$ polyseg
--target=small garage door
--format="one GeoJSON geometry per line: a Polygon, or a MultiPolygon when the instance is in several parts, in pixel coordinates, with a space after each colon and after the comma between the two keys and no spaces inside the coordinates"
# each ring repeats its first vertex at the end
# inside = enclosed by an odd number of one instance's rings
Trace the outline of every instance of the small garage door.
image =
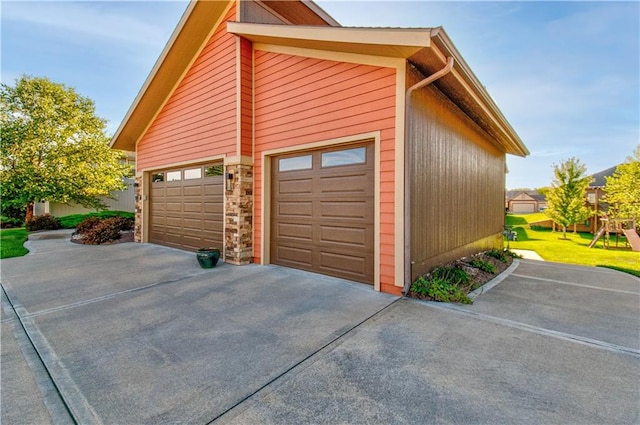
{"type": "Polygon", "coordinates": [[[166,170],[161,170],[151,173],[150,210],[150,223],[149,242],[189,250],[196,250],[203,247],[215,247],[222,248],[223,242],[223,164],[209,164],[166,170]]]}
{"type": "Polygon", "coordinates": [[[374,265],[374,157],[373,144],[279,156],[272,159],[271,254],[272,263],[372,284],[374,265]]]}

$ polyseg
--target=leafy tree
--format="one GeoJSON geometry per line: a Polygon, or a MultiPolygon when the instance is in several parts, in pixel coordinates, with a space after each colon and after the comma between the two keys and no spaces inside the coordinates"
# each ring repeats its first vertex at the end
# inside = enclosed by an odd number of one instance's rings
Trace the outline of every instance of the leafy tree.
{"type": "Polygon", "coordinates": [[[634,156],[627,157],[627,161],[619,165],[612,176],[606,177],[605,196],[605,201],[610,205],[609,214],[614,217],[621,218],[633,218],[640,219],[640,145],[638,145],[634,152],[634,156]]]}
{"type": "Polygon", "coordinates": [[[109,149],[109,138],[105,135],[106,122],[95,115],[95,106],[91,100],[78,94],[73,88],[40,77],[21,76],[13,87],[5,84],[0,85],[0,129],[2,133],[2,141],[0,149],[0,174],[2,203],[8,207],[25,208],[27,221],[33,216],[34,202],[45,201],[68,203],[76,203],[89,208],[103,209],[106,205],[98,197],[110,196],[111,191],[125,188],[122,177],[127,174],[129,167],[120,163],[124,152],[109,149]]]}
{"type": "Polygon", "coordinates": [[[566,228],[571,225],[586,220],[591,213],[585,204],[585,191],[592,179],[591,177],[586,175],[586,166],[577,159],[572,157],[558,165],[554,165],[554,178],[551,186],[546,194],[548,206],[544,213],[561,226],[563,231],[563,238],[566,239],[566,228]]]}

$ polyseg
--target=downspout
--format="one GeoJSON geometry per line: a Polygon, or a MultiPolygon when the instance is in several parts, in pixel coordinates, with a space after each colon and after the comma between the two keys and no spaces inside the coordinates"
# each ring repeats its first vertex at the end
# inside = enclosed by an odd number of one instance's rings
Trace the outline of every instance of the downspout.
{"type": "Polygon", "coordinates": [[[411,260],[411,213],[410,209],[411,203],[411,175],[409,167],[411,157],[410,156],[409,142],[411,139],[409,120],[411,109],[411,96],[414,91],[430,84],[449,73],[453,70],[454,61],[454,57],[448,57],[445,67],[426,78],[408,88],[405,95],[405,135],[404,158],[404,280],[405,280],[402,292],[405,296],[409,291],[411,283],[411,274],[413,262],[411,260]]]}

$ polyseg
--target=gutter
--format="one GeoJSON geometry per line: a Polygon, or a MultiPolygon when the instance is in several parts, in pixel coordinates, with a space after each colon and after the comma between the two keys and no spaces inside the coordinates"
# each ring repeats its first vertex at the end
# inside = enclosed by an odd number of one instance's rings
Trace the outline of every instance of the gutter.
{"type": "Polygon", "coordinates": [[[415,90],[417,90],[430,84],[451,72],[454,65],[454,57],[448,56],[446,65],[440,70],[408,88],[405,95],[405,136],[404,159],[405,164],[404,177],[404,270],[404,278],[405,282],[402,292],[405,296],[409,291],[411,283],[411,271],[412,267],[411,254],[411,213],[410,209],[411,201],[411,177],[408,168],[410,161],[410,152],[407,141],[411,140],[409,120],[411,109],[411,96],[415,90]]]}

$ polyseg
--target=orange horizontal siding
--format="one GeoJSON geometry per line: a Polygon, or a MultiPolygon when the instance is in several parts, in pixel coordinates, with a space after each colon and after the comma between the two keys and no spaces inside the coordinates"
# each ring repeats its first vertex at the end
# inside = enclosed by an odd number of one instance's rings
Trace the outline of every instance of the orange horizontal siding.
{"type": "MultiPolygon", "coordinates": [[[[380,209],[381,213],[380,230],[380,281],[383,289],[394,288],[395,241],[394,236],[394,206],[395,186],[394,177],[396,78],[395,69],[323,60],[259,51],[255,51],[254,64],[255,88],[255,159],[263,159],[263,152],[278,149],[293,148],[305,144],[377,131],[381,131],[380,150],[380,209]]],[[[263,201],[262,162],[256,160],[254,172],[254,242],[256,261],[260,261],[262,227],[265,223],[260,216],[263,201]]]]}
{"type": "MultiPolygon", "coordinates": [[[[237,122],[236,115],[236,61],[235,36],[226,32],[226,27],[223,23],[214,33],[176,89],[139,142],[137,148],[137,165],[139,169],[159,168],[166,164],[189,161],[221,154],[235,155],[237,122]]],[[[223,21],[236,20],[236,8],[232,6],[223,21]]]]}

